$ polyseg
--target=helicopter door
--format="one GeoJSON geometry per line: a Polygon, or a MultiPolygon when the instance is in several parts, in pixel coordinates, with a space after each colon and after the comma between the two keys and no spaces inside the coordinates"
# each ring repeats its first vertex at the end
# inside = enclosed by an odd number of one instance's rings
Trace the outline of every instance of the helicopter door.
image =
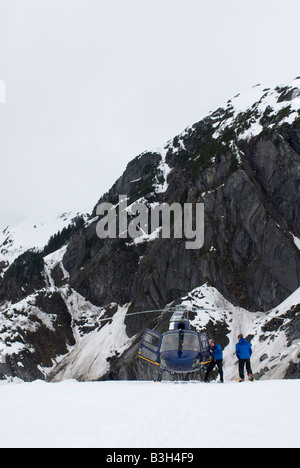
{"type": "Polygon", "coordinates": [[[143,359],[156,365],[159,365],[160,360],[159,357],[162,336],[158,333],[150,329],[146,329],[144,333],[138,354],[139,357],[143,359]]]}
{"type": "Polygon", "coordinates": [[[210,361],[209,346],[209,342],[206,334],[205,333],[201,333],[199,336],[200,347],[201,353],[201,359],[203,363],[206,363],[210,361]]]}

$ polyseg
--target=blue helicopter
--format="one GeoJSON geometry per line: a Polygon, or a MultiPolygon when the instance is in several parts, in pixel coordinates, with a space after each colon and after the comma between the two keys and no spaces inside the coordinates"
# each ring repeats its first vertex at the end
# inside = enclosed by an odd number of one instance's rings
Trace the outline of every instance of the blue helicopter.
{"type": "Polygon", "coordinates": [[[205,370],[205,365],[211,361],[211,357],[209,351],[209,342],[206,333],[201,333],[191,330],[189,319],[189,310],[182,308],[175,308],[173,315],[171,317],[168,331],[162,334],[150,329],[146,329],[143,335],[138,353],[138,357],[158,367],[158,372],[157,381],[161,382],[163,373],[168,371],[172,375],[179,373],[188,373],[205,370]]]}

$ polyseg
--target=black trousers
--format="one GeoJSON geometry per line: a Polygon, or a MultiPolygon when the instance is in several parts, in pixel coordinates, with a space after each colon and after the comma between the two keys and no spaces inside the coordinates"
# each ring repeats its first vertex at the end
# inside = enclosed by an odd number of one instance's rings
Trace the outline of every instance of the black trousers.
{"type": "Polygon", "coordinates": [[[222,383],[223,381],[223,360],[221,359],[217,360],[212,360],[207,369],[206,375],[204,380],[207,381],[208,381],[209,374],[211,373],[211,372],[215,367],[217,365],[220,376],[220,379],[222,383]]]}
{"type": "Polygon", "coordinates": [[[241,379],[244,379],[244,368],[246,364],[247,375],[251,374],[252,376],[252,371],[251,366],[250,359],[239,359],[239,374],[241,379]]]}

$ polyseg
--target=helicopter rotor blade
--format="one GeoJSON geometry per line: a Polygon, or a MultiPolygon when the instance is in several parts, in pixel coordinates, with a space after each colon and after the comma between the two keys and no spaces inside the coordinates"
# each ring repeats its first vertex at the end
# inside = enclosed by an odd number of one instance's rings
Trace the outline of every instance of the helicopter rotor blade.
{"type": "MultiPolygon", "coordinates": [[[[125,315],[125,318],[136,315],[145,314],[153,313],[166,312],[174,312],[164,309],[158,309],[154,310],[141,311],[130,313],[125,315]]],[[[111,320],[115,317],[113,315],[112,317],[102,318],[104,319],[99,319],[98,322],[102,322],[104,321],[111,320]]]]}
{"type": "MultiPolygon", "coordinates": [[[[168,307],[161,309],[150,310],[133,312],[128,314],[126,314],[125,318],[132,316],[144,314],[157,313],[162,312],[167,313],[165,312],[174,313],[175,311],[182,312],[183,312],[187,310],[190,312],[210,311],[214,311],[217,309],[198,307],[179,306],[175,307],[168,307]]],[[[112,317],[102,318],[104,319],[99,319],[98,322],[102,322],[106,321],[111,320],[115,317],[113,315],[112,317]]],[[[223,307],[222,310],[229,310],[231,309],[223,307]]]]}

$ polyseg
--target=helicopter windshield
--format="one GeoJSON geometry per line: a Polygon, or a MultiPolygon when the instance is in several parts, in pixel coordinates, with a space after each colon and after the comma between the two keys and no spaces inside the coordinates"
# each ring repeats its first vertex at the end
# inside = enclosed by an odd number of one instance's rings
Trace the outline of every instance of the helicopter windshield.
{"type": "Polygon", "coordinates": [[[161,352],[170,351],[193,351],[200,352],[200,347],[198,335],[195,333],[187,331],[181,331],[179,332],[175,332],[167,333],[163,335],[161,348],[161,352]]]}

